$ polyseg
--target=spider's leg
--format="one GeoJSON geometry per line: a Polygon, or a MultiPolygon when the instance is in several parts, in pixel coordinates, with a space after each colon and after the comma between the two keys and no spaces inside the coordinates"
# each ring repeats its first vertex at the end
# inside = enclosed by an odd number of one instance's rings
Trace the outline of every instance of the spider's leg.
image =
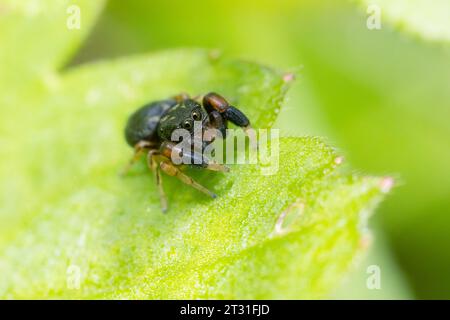
{"type": "Polygon", "coordinates": [[[184,183],[191,186],[196,189],[213,198],[217,198],[217,195],[198,183],[190,177],[182,172],[181,171],[181,170],[174,165],[169,161],[165,160],[164,160],[160,162],[160,167],[162,171],[169,175],[177,178],[183,182],[184,183]]]}
{"type": "Polygon", "coordinates": [[[218,94],[213,92],[211,92],[203,97],[203,104],[205,108],[208,112],[215,110],[220,113],[225,120],[228,120],[240,127],[245,128],[249,126],[250,122],[246,115],[236,107],[230,105],[225,98],[218,94]]]}
{"type": "Polygon", "coordinates": [[[130,169],[141,157],[145,152],[145,151],[149,149],[152,145],[150,142],[144,140],[137,143],[134,148],[134,154],[127,165],[126,164],[120,173],[120,175],[125,175],[130,169]]]}
{"type": "Polygon", "coordinates": [[[160,197],[161,208],[164,214],[167,210],[168,206],[167,202],[167,198],[163,189],[161,172],[156,159],[159,154],[158,150],[153,149],[148,152],[147,157],[147,163],[149,167],[153,172],[155,175],[156,186],[157,185],[160,197]]]}
{"type": "Polygon", "coordinates": [[[172,97],[172,99],[173,99],[178,103],[179,103],[185,100],[190,98],[189,94],[186,93],[186,92],[182,92],[172,97]]]}
{"type": "Polygon", "coordinates": [[[216,171],[229,172],[229,168],[222,164],[212,161],[200,153],[193,151],[184,152],[187,150],[182,150],[180,146],[176,145],[172,142],[162,142],[160,149],[160,153],[167,158],[172,160],[176,165],[181,164],[195,165],[208,170],[216,171]]]}
{"type": "Polygon", "coordinates": [[[229,104],[225,98],[218,94],[213,92],[211,92],[203,97],[203,105],[209,114],[217,118],[216,111],[223,119],[224,129],[221,127],[217,128],[220,130],[226,130],[226,122],[229,121],[238,126],[242,128],[247,136],[249,137],[252,148],[257,148],[256,133],[252,128],[249,120],[245,114],[237,108],[229,104]]]}
{"type": "MultiPolygon", "coordinates": [[[[227,128],[226,121],[218,111],[214,110],[213,110],[209,112],[209,122],[211,127],[219,131],[222,137],[220,138],[225,139],[226,137],[226,130],[227,128]]],[[[214,139],[215,137],[211,138],[214,139]]]]}

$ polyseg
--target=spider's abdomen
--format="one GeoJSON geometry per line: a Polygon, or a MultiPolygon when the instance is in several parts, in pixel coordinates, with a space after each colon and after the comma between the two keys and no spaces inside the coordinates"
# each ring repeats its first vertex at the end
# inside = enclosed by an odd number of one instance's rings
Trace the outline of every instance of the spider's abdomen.
{"type": "Polygon", "coordinates": [[[156,101],[145,105],[134,112],[128,119],[125,129],[125,137],[127,142],[130,146],[134,146],[141,141],[158,141],[157,128],[161,117],[172,107],[176,105],[176,100],[172,99],[168,99],[166,100],[156,101]]]}

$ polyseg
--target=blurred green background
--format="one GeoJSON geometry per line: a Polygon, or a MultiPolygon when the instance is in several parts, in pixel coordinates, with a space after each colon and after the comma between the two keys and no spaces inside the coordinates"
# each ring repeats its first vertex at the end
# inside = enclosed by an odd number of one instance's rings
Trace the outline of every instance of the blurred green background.
{"type": "MultiPolygon", "coordinates": [[[[384,288],[389,287],[388,292],[358,294],[358,286],[364,288],[364,280],[351,280],[358,284],[337,297],[430,298],[450,298],[450,169],[450,49],[445,34],[448,30],[444,24],[444,36],[431,39],[407,30],[408,25],[391,23],[386,17],[381,3],[382,30],[369,30],[366,26],[367,6],[358,2],[340,1],[235,1],[190,1],[180,0],[150,1],[136,0],[128,1],[110,0],[95,27],[82,49],[73,59],[70,66],[95,60],[176,47],[203,47],[217,49],[229,56],[250,60],[297,72],[297,80],[288,95],[288,99],[276,125],[286,135],[318,135],[326,137],[346,155],[346,160],[361,171],[381,175],[391,174],[397,177],[398,186],[372,219],[372,224],[376,229],[374,249],[365,264],[381,264],[384,288]]],[[[434,18],[421,8],[410,6],[411,14],[425,14],[420,24],[433,31],[434,18]]],[[[355,278],[365,276],[364,265],[355,278]]],[[[433,1],[427,1],[432,8],[433,1]]]]}

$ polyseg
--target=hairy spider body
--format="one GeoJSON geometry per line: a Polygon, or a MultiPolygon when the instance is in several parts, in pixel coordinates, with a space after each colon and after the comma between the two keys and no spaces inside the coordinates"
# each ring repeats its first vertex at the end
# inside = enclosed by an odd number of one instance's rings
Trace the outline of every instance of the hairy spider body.
{"type": "MultiPolygon", "coordinates": [[[[127,143],[135,149],[135,153],[125,171],[137,160],[146,153],[149,166],[155,174],[157,185],[160,193],[161,205],[164,213],[167,209],[167,201],[162,186],[161,171],[176,177],[185,183],[214,198],[216,195],[196,182],[180,170],[179,166],[172,162],[172,153],[177,147],[175,142],[171,140],[172,134],[176,129],[185,129],[193,136],[194,132],[194,122],[200,123],[203,132],[208,129],[217,129],[223,138],[226,136],[226,130],[228,126],[228,121],[246,130],[250,127],[250,121],[240,110],[232,106],[221,96],[212,92],[204,96],[191,99],[187,94],[181,94],[169,99],[152,102],[143,106],[130,115],[125,128],[125,136],[127,143]]],[[[191,159],[190,163],[194,166],[215,171],[228,171],[227,167],[216,163],[199,154],[193,152],[185,156],[191,159]]],[[[203,143],[202,148],[206,147],[208,143],[203,143]]]]}

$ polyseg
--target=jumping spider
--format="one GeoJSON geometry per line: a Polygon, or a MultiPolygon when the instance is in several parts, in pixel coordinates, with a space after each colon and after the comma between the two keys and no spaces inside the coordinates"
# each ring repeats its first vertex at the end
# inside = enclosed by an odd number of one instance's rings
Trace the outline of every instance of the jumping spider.
{"type": "MultiPolygon", "coordinates": [[[[146,153],[148,166],[155,174],[156,182],[160,195],[161,207],[163,212],[167,212],[167,200],[162,185],[161,170],[167,174],[176,177],[186,184],[191,186],[215,199],[215,194],[198,183],[181,171],[179,165],[173,164],[171,156],[173,151],[177,151],[175,142],[171,141],[172,131],[182,128],[193,134],[194,128],[194,121],[199,121],[203,132],[208,129],[217,129],[225,139],[228,121],[243,128],[246,133],[250,127],[250,123],[247,117],[238,109],[232,106],[219,94],[211,92],[202,97],[191,98],[186,94],[180,94],[168,99],[149,103],[135,111],[129,118],[125,128],[125,136],[127,143],[135,149],[134,155],[124,172],[143,155],[146,153]]],[[[228,171],[227,167],[212,161],[200,154],[200,159],[194,159],[198,154],[193,152],[186,156],[191,157],[191,165],[215,171],[228,171]]],[[[203,150],[214,138],[210,141],[201,143],[203,150]]]]}

